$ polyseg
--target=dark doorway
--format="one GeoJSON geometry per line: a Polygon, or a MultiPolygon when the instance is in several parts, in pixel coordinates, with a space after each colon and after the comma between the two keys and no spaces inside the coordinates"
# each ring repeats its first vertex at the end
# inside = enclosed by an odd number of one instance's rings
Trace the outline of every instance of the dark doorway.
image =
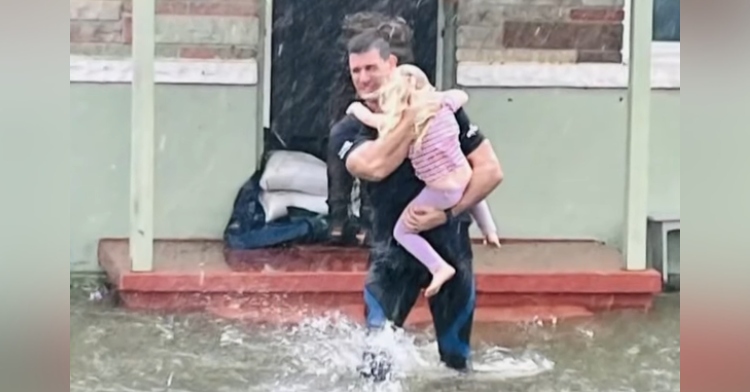
{"type": "Polygon", "coordinates": [[[345,49],[345,43],[341,41],[343,19],[348,15],[364,11],[374,11],[405,18],[414,31],[413,46],[417,65],[434,81],[436,68],[438,0],[274,0],[273,7],[271,86],[271,129],[264,134],[266,151],[273,149],[283,149],[307,152],[325,160],[325,147],[330,127],[341,118],[348,102],[354,98],[348,74],[345,49]]]}

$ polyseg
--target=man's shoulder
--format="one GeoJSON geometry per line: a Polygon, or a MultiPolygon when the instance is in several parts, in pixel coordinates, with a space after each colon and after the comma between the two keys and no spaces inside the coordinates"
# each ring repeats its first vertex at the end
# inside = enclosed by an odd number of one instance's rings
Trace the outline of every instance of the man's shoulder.
{"type": "Polygon", "coordinates": [[[348,115],[343,118],[334,124],[331,130],[331,135],[336,135],[357,134],[362,130],[363,126],[361,122],[351,115],[348,115]]]}
{"type": "Polygon", "coordinates": [[[347,115],[346,117],[340,120],[332,127],[330,136],[329,147],[330,153],[336,154],[340,159],[344,160],[349,152],[358,144],[371,138],[363,124],[358,120],[352,116],[347,115]]]}

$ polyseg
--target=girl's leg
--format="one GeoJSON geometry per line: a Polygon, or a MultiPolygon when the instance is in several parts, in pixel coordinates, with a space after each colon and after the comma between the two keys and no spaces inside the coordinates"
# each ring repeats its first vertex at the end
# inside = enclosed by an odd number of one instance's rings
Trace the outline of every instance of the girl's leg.
{"type": "MultiPolygon", "coordinates": [[[[426,266],[432,274],[433,278],[431,283],[426,290],[425,295],[429,297],[439,292],[441,286],[455,274],[455,269],[443,259],[425,239],[417,233],[410,232],[406,227],[404,221],[404,217],[402,214],[394,229],[394,238],[410,253],[418,260],[426,266]]],[[[450,191],[434,190],[426,187],[409,205],[426,206],[442,209],[449,208],[456,204],[462,195],[462,191],[450,191]]]]}
{"type": "Polygon", "coordinates": [[[490,234],[497,234],[497,229],[493,218],[487,202],[488,201],[484,200],[483,201],[474,206],[470,211],[470,213],[477,223],[483,234],[487,235],[490,234]]]}

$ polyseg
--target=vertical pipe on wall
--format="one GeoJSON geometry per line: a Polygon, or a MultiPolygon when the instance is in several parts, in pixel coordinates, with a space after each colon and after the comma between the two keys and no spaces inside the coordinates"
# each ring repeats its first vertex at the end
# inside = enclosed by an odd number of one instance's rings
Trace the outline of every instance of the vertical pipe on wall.
{"type": "Polygon", "coordinates": [[[622,54],[622,59],[624,64],[629,64],[631,31],[631,9],[633,0],[624,0],[623,15],[623,40],[621,52],[622,54]]]}
{"type": "Polygon", "coordinates": [[[261,15],[259,28],[260,46],[259,51],[260,55],[258,71],[258,78],[259,82],[257,95],[258,97],[258,125],[256,133],[256,167],[260,167],[263,156],[265,145],[264,134],[265,136],[265,129],[270,129],[272,92],[271,87],[272,49],[273,19],[273,0],[263,0],[262,7],[263,11],[261,15]]]}
{"type": "Polygon", "coordinates": [[[444,39],[446,27],[445,6],[445,0],[437,0],[438,4],[437,27],[436,60],[435,85],[438,90],[445,90],[444,79],[444,66],[445,46],[444,39]]]}
{"type": "Polygon", "coordinates": [[[627,165],[626,224],[624,250],[627,270],[644,270],[647,266],[647,251],[646,244],[647,236],[649,147],[651,112],[651,49],[653,18],[653,0],[631,0],[630,19],[629,61],[628,63],[629,75],[627,109],[627,165]]]}
{"type": "Polygon", "coordinates": [[[155,126],[154,97],[155,9],[155,0],[139,0],[133,2],[132,23],[132,50],[133,66],[131,106],[131,146],[130,201],[130,235],[129,242],[131,267],[133,271],[143,272],[153,270],[154,210],[154,139],[155,126]]]}
{"type": "Polygon", "coordinates": [[[265,0],[263,20],[263,28],[264,33],[263,38],[263,60],[262,73],[263,93],[264,97],[263,102],[263,127],[270,127],[271,118],[271,78],[273,51],[272,39],[273,31],[273,0],[265,0]]]}
{"type": "Polygon", "coordinates": [[[456,81],[457,75],[457,60],[456,56],[457,44],[457,11],[458,3],[450,0],[441,0],[442,5],[439,12],[441,12],[443,24],[443,33],[439,41],[439,46],[443,48],[442,59],[442,89],[449,89],[454,88],[458,85],[456,81]]]}

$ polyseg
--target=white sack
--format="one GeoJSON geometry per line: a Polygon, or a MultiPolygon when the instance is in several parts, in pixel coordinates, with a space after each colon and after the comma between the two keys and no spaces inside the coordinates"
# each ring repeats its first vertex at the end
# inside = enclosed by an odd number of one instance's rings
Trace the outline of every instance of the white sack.
{"type": "Polygon", "coordinates": [[[266,223],[288,215],[287,207],[295,207],[300,208],[327,216],[328,212],[327,197],[307,194],[298,192],[280,191],[269,192],[263,191],[259,197],[260,202],[264,209],[266,216],[266,223]]]}
{"type": "Polygon", "coordinates": [[[326,197],[328,192],[327,173],[327,166],[325,162],[309,154],[300,152],[279,150],[271,153],[264,172],[260,180],[260,187],[266,191],[291,191],[326,197]]]}

